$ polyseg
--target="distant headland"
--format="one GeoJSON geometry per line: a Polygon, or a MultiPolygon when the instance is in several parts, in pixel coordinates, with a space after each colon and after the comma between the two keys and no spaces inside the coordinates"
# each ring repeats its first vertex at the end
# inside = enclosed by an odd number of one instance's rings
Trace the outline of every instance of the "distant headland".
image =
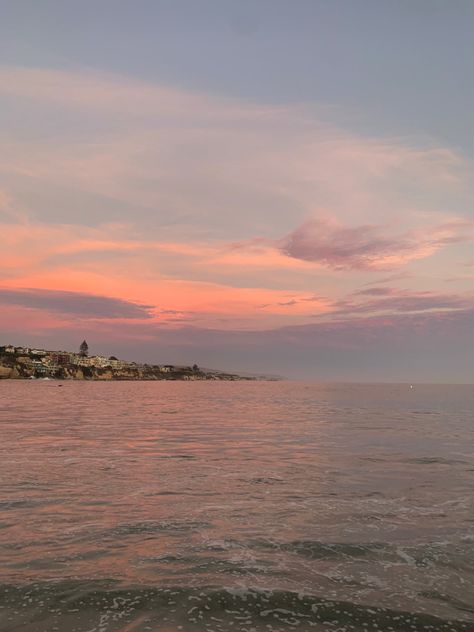
{"type": "Polygon", "coordinates": [[[246,380],[254,380],[258,378],[222,372],[201,369],[197,364],[190,366],[177,366],[166,364],[143,364],[121,360],[114,356],[106,357],[98,355],[89,356],[89,348],[85,339],[80,345],[78,353],[66,351],[54,351],[42,349],[10,345],[0,346],[0,379],[54,379],[110,381],[115,380],[225,380],[229,381],[246,380]]]}

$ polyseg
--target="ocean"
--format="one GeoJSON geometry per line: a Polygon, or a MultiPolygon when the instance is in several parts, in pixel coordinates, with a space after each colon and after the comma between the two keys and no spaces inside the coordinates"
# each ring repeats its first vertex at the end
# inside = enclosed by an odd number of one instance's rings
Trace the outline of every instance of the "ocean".
{"type": "Polygon", "coordinates": [[[72,382],[3,380],[0,384],[0,628],[2,632],[226,631],[271,632],[287,630],[347,632],[474,632],[474,386],[448,385],[319,384],[296,382],[72,382]]]}

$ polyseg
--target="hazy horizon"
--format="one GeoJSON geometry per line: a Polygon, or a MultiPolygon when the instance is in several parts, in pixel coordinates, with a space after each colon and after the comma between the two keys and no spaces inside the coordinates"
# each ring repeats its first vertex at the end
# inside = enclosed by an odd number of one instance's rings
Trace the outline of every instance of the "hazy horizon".
{"type": "Polygon", "coordinates": [[[75,350],[85,337],[92,352],[141,362],[193,364],[219,369],[325,381],[473,383],[474,379],[474,211],[471,60],[474,56],[474,5],[466,0],[450,3],[426,0],[415,3],[262,0],[138,1],[134,3],[8,0],[3,3],[0,30],[0,343],[75,350]]]}

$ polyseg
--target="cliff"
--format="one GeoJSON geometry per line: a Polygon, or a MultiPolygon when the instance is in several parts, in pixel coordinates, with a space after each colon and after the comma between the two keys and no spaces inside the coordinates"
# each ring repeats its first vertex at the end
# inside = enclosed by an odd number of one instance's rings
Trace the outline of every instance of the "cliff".
{"type": "Polygon", "coordinates": [[[119,368],[70,365],[63,366],[43,365],[37,362],[33,362],[27,357],[8,355],[0,355],[0,379],[30,379],[39,378],[105,381],[122,380],[208,380],[248,380],[252,378],[232,374],[213,371],[204,371],[196,367],[170,367],[164,372],[162,366],[140,365],[132,363],[119,368]]]}

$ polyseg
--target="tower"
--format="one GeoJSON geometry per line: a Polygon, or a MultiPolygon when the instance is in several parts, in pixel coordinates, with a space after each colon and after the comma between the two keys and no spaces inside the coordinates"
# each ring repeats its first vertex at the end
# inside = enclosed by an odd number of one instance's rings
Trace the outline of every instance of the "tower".
{"type": "Polygon", "coordinates": [[[84,340],[81,344],[79,350],[79,355],[82,357],[87,357],[89,348],[87,342],[84,340]]]}

